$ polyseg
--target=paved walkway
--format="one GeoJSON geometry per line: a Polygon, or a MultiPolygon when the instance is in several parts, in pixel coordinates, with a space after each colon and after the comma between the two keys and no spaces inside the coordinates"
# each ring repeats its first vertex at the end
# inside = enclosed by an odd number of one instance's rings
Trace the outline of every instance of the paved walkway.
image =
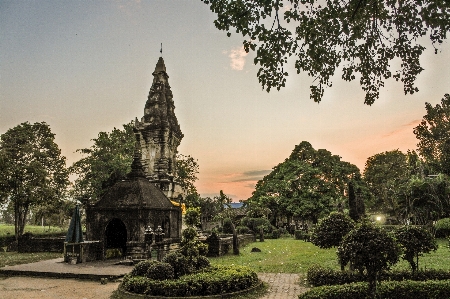
{"type": "Polygon", "coordinates": [[[263,281],[269,284],[268,293],[259,299],[278,299],[297,298],[299,294],[306,292],[308,289],[302,286],[303,282],[304,281],[300,281],[300,278],[298,274],[278,273],[258,273],[258,277],[263,281]]]}
{"type": "MultiPolygon", "coordinates": [[[[120,283],[117,281],[110,281],[106,284],[102,284],[98,281],[104,277],[116,279],[131,271],[132,267],[123,265],[114,265],[115,261],[102,261],[73,265],[65,264],[61,258],[33,263],[14,266],[7,266],[0,269],[0,298],[5,299],[14,299],[18,298],[29,299],[35,298],[50,299],[58,298],[77,299],[87,299],[91,298],[104,299],[109,299],[120,283]],[[71,279],[76,277],[90,280],[83,280],[71,279]]],[[[298,295],[309,290],[303,286],[303,282],[298,274],[274,273],[258,273],[258,277],[269,285],[267,294],[259,299],[286,299],[297,298],[298,295]]]]}

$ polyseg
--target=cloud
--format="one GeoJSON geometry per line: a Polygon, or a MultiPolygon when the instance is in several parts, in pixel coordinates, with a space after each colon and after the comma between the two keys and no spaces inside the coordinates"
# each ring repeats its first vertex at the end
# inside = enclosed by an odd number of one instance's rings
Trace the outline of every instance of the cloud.
{"type": "Polygon", "coordinates": [[[255,182],[261,180],[265,175],[269,174],[272,170],[269,170],[266,169],[262,170],[255,170],[247,171],[239,173],[226,174],[222,176],[227,180],[223,182],[221,183],[229,183],[250,182],[255,182]]]}
{"type": "Polygon", "coordinates": [[[244,67],[246,61],[245,57],[249,54],[245,51],[243,46],[241,47],[236,48],[232,49],[228,54],[228,51],[224,51],[225,55],[226,53],[230,59],[230,67],[234,70],[242,71],[244,67]]]}
{"type": "Polygon", "coordinates": [[[399,128],[388,133],[383,136],[384,137],[389,137],[404,133],[407,129],[408,133],[410,131],[412,127],[416,127],[421,121],[419,118],[408,123],[403,125],[399,128]]]}

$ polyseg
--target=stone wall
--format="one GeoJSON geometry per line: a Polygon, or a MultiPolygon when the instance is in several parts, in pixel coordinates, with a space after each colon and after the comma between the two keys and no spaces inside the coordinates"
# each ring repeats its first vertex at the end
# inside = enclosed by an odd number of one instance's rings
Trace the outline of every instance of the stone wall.
{"type": "MultiPolygon", "coordinates": [[[[220,236],[214,235],[209,236],[204,242],[208,244],[208,256],[220,256],[226,254],[233,249],[233,239],[232,235],[220,236]]],[[[255,235],[250,234],[246,234],[244,235],[238,235],[238,239],[239,249],[251,243],[256,241],[255,235]]]]}
{"type": "Polygon", "coordinates": [[[64,245],[65,237],[41,238],[35,238],[30,234],[24,234],[18,241],[18,252],[22,253],[29,252],[27,253],[38,252],[51,252],[64,253],[64,245]]]}

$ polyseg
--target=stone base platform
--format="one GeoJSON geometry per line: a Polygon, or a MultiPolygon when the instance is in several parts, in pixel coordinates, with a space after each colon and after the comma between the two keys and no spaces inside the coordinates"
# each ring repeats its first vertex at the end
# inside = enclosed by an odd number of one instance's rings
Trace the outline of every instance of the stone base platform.
{"type": "Polygon", "coordinates": [[[6,266],[0,269],[0,275],[5,276],[24,276],[41,277],[64,278],[69,278],[93,280],[103,280],[101,279],[115,280],[120,278],[131,271],[133,267],[128,265],[118,264],[119,260],[114,260],[96,261],[77,264],[69,264],[64,262],[63,258],[57,258],[33,263],[11,266],[6,266]]]}

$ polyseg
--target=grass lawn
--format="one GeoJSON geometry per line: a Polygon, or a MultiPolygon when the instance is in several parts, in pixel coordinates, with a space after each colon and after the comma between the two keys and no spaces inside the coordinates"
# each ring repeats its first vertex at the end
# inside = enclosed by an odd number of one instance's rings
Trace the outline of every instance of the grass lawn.
{"type": "MultiPolygon", "coordinates": [[[[61,229],[60,227],[46,226],[30,225],[26,225],[24,229],[24,233],[29,232],[33,234],[39,234],[54,233],[58,232],[65,233],[67,232],[67,229],[61,229]]],[[[9,235],[14,236],[15,232],[15,230],[14,225],[4,224],[0,224],[0,237],[9,235]]]]}
{"type": "MultiPolygon", "coordinates": [[[[210,258],[212,265],[231,265],[231,264],[248,266],[257,272],[276,273],[296,273],[305,275],[308,268],[313,264],[317,264],[335,269],[340,269],[337,259],[335,248],[329,249],[320,249],[311,243],[284,237],[283,239],[267,239],[263,242],[256,242],[248,245],[240,250],[240,255],[236,256],[230,253],[222,257],[210,258]],[[253,247],[261,248],[261,252],[250,252],[253,247]]],[[[438,242],[439,247],[437,251],[430,254],[425,254],[419,258],[419,265],[420,269],[443,269],[450,270],[450,251],[447,246],[447,240],[439,239],[438,242]]],[[[409,269],[409,263],[400,259],[399,263],[395,265],[394,269],[409,269]]]]}
{"type": "Polygon", "coordinates": [[[6,265],[10,266],[35,262],[43,260],[53,259],[56,258],[63,257],[63,253],[51,253],[47,252],[31,253],[6,252],[0,252],[0,268],[6,266],[6,265]]]}
{"type": "Polygon", "coordinates": [[[227,265],[235,264],[248,266],[257,272],[276,273],[306,273],[308,267],[314,264],[320,264],[324,266],[338,269],[340,268],[337,262],[336,257],[336,249],[320,249],[311,243],[300,240],[295,240],[291,238],[284,238],[280,239],[267,239],[263,242],[258,242],[252,243],[240,249],[240,255],[236,256],[230,253],[222,257],[210,258],[211,263],[214,265],[220,264],[227,265]],[[253,247],[261,248],[261,252],[250,252],[253,247]]]}

